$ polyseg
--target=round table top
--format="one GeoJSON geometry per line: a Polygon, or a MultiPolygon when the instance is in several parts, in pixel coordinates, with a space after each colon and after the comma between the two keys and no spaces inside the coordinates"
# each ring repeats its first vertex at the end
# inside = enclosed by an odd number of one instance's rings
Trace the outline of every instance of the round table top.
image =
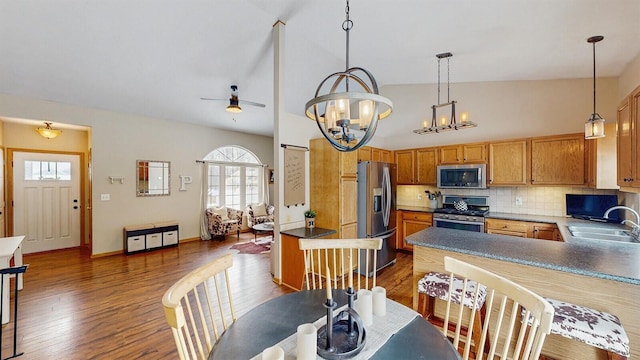
{"type": "Polygon", "coordinates": [[[260,231],[272,231],[274,226],[274,222],[267,222],[263,223],[257,224],[253,226],[253,229],[260,231]]]}
{"type": "MultiPolygon", "coordinates": [[[[235,323],[230,326],[214,346],[209,356],[209,360],[222,359],[250,359],[259,354],[266,348],[278,343],[295,333],[299,324],[313,322],[326,314],[326,309],[319,305],[325,300],[326,289],[290,293],[270,300],[256,307],[237,319],[235,323]]],[[[460,359],[459,354],[437,328],[424,319],[418,316],[394,335],[373,355],[370,359],[416,359],[437,360],[460,359]]],[[[338,307],[346,304],[347,298],[344,290],[333,290],[333,299],[338,303],[338,307]]]]}

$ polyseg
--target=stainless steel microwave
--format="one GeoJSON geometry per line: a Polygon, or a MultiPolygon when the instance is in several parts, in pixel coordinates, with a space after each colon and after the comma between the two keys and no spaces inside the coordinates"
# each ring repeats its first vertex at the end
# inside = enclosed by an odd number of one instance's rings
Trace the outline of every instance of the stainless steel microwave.
{"type": "Polygon", "coordinates": [[[437,167],[437,188],[453,188],[476,189],[484,189],[487,187],[486,178],[486,164],[466,164],[462,165],[442,165],[437,167]]]}

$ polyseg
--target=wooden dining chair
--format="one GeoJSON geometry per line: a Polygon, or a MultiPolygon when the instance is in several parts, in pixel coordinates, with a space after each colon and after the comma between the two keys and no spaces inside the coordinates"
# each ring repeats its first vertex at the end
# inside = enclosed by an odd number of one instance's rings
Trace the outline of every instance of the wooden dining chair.
{"type": "Polygon", "coordinates": [[[179,280],[166,291],[162,299],[166,318],[171,328],[177,347],[179,358],[183,360],[205,360],[221,334],[236,320],[232,302],[228,270],[233,265],[233,254],[227,254],[208,263],[192,271],[179,280]]]}
{"type": "Polygon", "coordinates": [[[305,266],[305,280],[307,290],[326,287],[326,279],[332,279],[332,289],[346,289],[349,284],[349,272],[353,277],[353,290],[370,289],[376,285],[377,251],[382,248],[382,238],[363,238],[361,239],[299,239],[299,248],[303,251],[305,266]],[[359,274],[352,274],[355,270],[359,274]]]}
{"type": "MultiPolygon", "coordinates": [[[[451,339],[455,348],[459,349],[464,360],[469,359],[474,327],[469,325],[465,338],[461,339],[462,323],[473,324],[477,311],[469,311],[466,306],[460,306],[460,297],[467,292],[471,280],[486,287],[486,313],[483,322],[480,344],[475,344],[475,359],[527,359],[531,360],[538,359],[546,337],[550,332],[554,314],[553,306],[542,297],[519,285],[505,278],[478,267],[450,257],[444,257],[444,269],[450,273],[450,286],[451,290],[456,277],[463,279],[463,285],[461,291],[449,291],[444,319],[443,334],[451,339]],[[453,321],[456,325],[453,333],[449,329],[449,321],[453,321]],[[461,341],[465,345],[462,349],[461,341]]],[[[474,293],[474,303],[479,300],[480,287],[476,286],[474,293]]]]}

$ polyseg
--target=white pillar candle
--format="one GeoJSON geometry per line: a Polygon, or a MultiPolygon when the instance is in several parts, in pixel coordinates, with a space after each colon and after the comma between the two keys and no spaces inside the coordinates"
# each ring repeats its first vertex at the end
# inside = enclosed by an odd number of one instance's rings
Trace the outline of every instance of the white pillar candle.
{"type": "Polygon", "coordinates": [[[298,326],[297,331],[297,341],[296,348],[297,354],[296,358],[299,360],[315,360],[317,357],[317,328],[312,323],[306,323],[298,326]]]}
{"type": "Polygon", "coordinates": [[[356,309],[364,325],[368,326],[373,324],[373,313],[372,294],[370,290],[360,289],[357,293],[357,298],[356,309]]]}
{"type": "Polygon", "coordinates": [[[262,360],[284,360],[284,351],[280,346],[276,345],[271,347],[270,347],[263,350],[262,355],[262,360]]]}
{"type": "Polygon", "coordinates": [[[373,314],[377,316],[386,316],[386,289],[383,287],[377,286],[372,288],[373,302],[373,314]]]}

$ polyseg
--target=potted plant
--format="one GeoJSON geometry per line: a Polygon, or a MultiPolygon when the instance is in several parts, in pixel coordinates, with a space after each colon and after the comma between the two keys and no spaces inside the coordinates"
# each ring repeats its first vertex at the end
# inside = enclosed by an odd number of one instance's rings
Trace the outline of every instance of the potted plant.
{"type": "Polygon", "coordinates": [[[310,210],[305,211],[304,215],[305,217],[305,226],[308,228],[314,228],[315,226],[315,221],[316,213],[315,211],[310,209],[310,210]]]}

